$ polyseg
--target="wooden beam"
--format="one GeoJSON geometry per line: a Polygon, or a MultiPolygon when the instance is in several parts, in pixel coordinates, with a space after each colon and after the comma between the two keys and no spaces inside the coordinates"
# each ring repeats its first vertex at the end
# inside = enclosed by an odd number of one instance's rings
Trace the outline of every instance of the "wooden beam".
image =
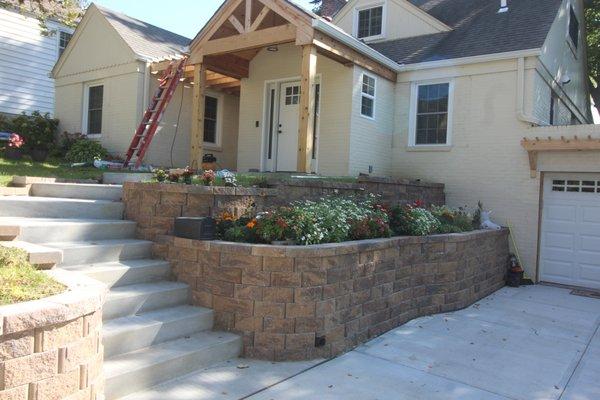
{"type": "MultiPolygon", "coordinates": [[[[290,24],[274,27],[219,39],[211,40],[204,43],[201,50],[201,54],[205,56],[223,54],[243,50],[285,43],[294,41],[296,37],[296,28],[290,24]]],[[[191,62],[195,62],[195,57],[192,55],[191,62]]]]}
{"type": "Polygon", "coordinates": [[[528,151],[591,151],[600,150],[600,138],[593,138],[589,136],[586,138],[566,138],[562,137],[558,139],[554,139],[550,138],[546,139],[538,139],[540,138],[530,139],[525,138],[521,141],[521,145],[528,151]]]}
{"type": "Polygon", "coordinates": [[[200,168],[203,155],[204,121],[205,92],[206,90],[206,64],[195,64],[194,74],[192,120],[190,140],[190,167],[194,169],[200,168]]]}
{"type": "Polygon", "coordinates": [[[332,54],[337,57],[341,57],[347,60],[387,79],[396,83],[397,77],[397,73],[394,71],[363,55],[343,44],[329,37],[318,32],[315,32],[313,43],[324,51],[332,54]]]}
{"type": "Polygon", "coordinates": [[[298,30],[303,31],[305,34],[299,36],[303,37],[312,33],[312,17],[299,10],[287,1],[273,0],[258,0],[263,4],[285,19],[292,24],[296,26],[298,30]]]}
{"type": "Polygon", "coordinates": [[[263,6],[262,10],[260,12],[254,21],[251,25],[249,31],[255,31],[261,24],[270,11],[270,10],[267,6],[263,6]]]}
{"type": "Polygon", "coordinates": [[[211,38],[216,32],[228,19],[242,2],[243,0],[232,0],[229,4],[225,3],[219,11],[209,20],[207,24],[194,39],[190,45],[190,53],[195,53],[200,46],[201,48],[201,43],[211,38]]]}
{"type": "Polygon", "coordinates": [[[239,80],[235,78],[229,77],[225,77],[221,76],[221,77],[210,79],[207,78],[207,86],[212,86],[221,84],[225,84],[235,82],[239,82],[239,80]]]}
{"type": "Polygon", "coordinates": [[[237,87],[241,86],[241,82],[239,80],[235,80],[235,81],[226,82],[212,85],[208,85],[212,87],[210,88],[219,89],[223,89],[237,87]]]}
{"type": "Polygon", "coordinates": [[[245,21],[244,28],[246,32],[250,31],[252,12],[252,0],[244,0],[246,1],[245,6],[245,12],[244,19],[245,21]]]}
{"type": "Polygon", "coordinates": [[[237,19],[234,14],[230,15],[228,19],[229,21],[240,34],[242,34],[245,32],[245,28],[244,27],[238,19],[237,19]]]}
{"type": "Polygon", "coordinates": [[[231,77],[239,79],[249,77],[249,61],[230,54],[224,54],[226,55],[204,57],[204,62],[209,70],[231,77]]]}
{"type": "Polygon", "coordinates": [[[529,151],[528,154],[529,161],[530,167],[530,177],[532,178],[536,178],[537,176],[537,166],[538,152],[536,151],[529,151]]]}
{"type": "Polygon", "coordinates": [[[302,47],[301,84],[300,108],[299,117],[299,131],[297,168],[298,172],[311,173],[312,152],[314,132],[314,117],[316,85],[317,49],[315,45],[306,45],[302,47]]]}

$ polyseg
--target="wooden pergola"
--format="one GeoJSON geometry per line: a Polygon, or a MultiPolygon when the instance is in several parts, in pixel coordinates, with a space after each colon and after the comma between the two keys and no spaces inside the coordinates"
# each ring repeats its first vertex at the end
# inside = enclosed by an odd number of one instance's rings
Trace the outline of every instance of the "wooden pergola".
{"type": "Polygon", "coordinates": [[[570,138],[566,138],[562,136],[559,138],[548,137],[547,139],[540,139],[538,136],[533,139],[523,138],[521,142],[521,145],[528,153],[530,169],[530,176],[533,178],[537,177],[537,164],[538,154],[541,152],[554,152],[577,151],[596,151],[600,150],[600,140],[589,135],[585,138],[580,138],[577,136],[570,138]]]}
{"type": "Polygon", "coordinates": [[[301,90],[299,124],[298,159],[297,168],[298,172],[311,172],[311,166],[314,125],[315,84],[317,63],[317,53],[322,54],[346,65],[358,65],[392,81],[396,81],[396,72],[367,57],[344,44],[320,32],[315,31],[312,24],[313,16],[295,6],[287,0],[226,0],[215,14],[190,45],[190,55],[186,73],[193,77],[193,102],[190,156],[190,165],[195,169],[201,164],[204,130],[204,108],[205,92],[208,87],[240,91],[240,79],[249,77],[250,62],[262,48],[287,43],[294,43],[302,48],[301,75],[301,90]]]}

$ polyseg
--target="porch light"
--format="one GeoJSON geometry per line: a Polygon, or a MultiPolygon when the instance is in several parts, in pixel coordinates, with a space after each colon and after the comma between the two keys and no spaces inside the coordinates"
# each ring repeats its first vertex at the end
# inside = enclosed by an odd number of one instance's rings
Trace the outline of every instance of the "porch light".
{"type": "Polygon", "coordinates": [[[267,51],[272,52],[278,52],[278,46],[276,45],[272,46],[269,46],[267,47],[267,51]]]}

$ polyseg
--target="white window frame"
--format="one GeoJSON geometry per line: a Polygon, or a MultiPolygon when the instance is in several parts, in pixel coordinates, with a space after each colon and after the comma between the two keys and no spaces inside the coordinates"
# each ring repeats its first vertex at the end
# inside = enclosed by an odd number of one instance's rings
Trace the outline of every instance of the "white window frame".
{"type": "MultiPolygon", "coordinates": [[[[59,57],[61,56],[60,49],[60,41],[61,33],[65,33],[71,35],[71,41],[73,38],[73,33],[75,32],[66,29],[62,29],[62,28],[57,30],[57,57],[59,57]]],[[[67,43],[67,47],[65,47],[63,51],[64,54],[64,52],[68,46],[69,45],[67,43]]]]}
{"type": "Polygon", "coordinates": [[[361,117],[371,120],[376,120],[376,102],[378,90],[377,87],[377,76],[363,72],[360,75],[360,95],[359,112],[361,117]],[[362,105],[363,97],[369,98],[373,100],[373,115],[371,116],[363,114],[362,109],[362,105]],[[363,91],[364,77],[366,76],[374,80],[374,86],[375,94],[371,95],[363,91]]]}
{"type": "Polygon", "coordinates": [[[566,42],[576,58],[577,58],[578,51],[581,43],[582,31],[582,22],[577,14],[577,10],[573,2],[568,2],[567,5],[567,12],[566,10],[567,15],[566,36],[566,42]],[[570,34],[571,20],[571,8],[576,16],[579,25],[578,27],[579,31],[578,32],[578,39],[579,43],[574,43],[572,39],[570,34]]]}
{"type": "Polygon", "coordinates": [[[411,86],[410,112],[409,119],[409,133],[408,144],[409,148],[418,149],[447,150],[452,146],[453,140],[453,120],[454,98],[454,79],[435,79],[437,80],[432,80],[413,82],[411,86]],[[446,140],[446,144],[416,144],[417,113],[418,97],[419,87],[422,86],[435,85],[438,84],[449,84],[447,131],[446,140]]]}
{"type": "Polygon", "coordinates": [[[387,2],[383,1],[380,1],[362,5],[354,9],[353,24],[353,36],[359,40],[369,42],[384,39],[386,35],[387,6],[387,2]],[[360,12],[369,9],[377,8],[382,6],[382,27],[381,34],[367,37],[359,38],[358,37],[359,16],[360,12]]]}
{"type": "Polygon", "coordinates": [[[216,143],[208,142],[203,141],[204,148],[211,150],[221,150],[222,143],[223,125],[223,116],[224,98],[224,94],[222,93],[211,91],[207,91],[205,95],[206,96],[218,99],[217,100],[217,104],[216,139],[216,143]]]}
{"type": "Polygon", "coordinates": [[[99,138],[102,137],[102,132],[99,134],[88,134],[88,125],[89,103],[89,92],[90,88],[94,87],[103,86],[103,93],[102,116],[102,129],[103,131],[105,126],[104,119],[106,107],[107,87],[104,81],[95,81],[93,82],[89,82],[84,84],[83,100],[82,119],[81,133],[91,139],[99,138]]]}

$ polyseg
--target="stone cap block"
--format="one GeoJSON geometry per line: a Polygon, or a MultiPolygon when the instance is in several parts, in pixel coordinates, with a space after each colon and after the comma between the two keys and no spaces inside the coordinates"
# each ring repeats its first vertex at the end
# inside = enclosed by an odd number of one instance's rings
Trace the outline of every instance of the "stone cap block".
{"type": "Polygon", "coordinates": [[[57,178],[42,177],[20,176],[13,176],[12,185],[19,187],[25,187],[32,184],[37,183],[55,183],[57,178]]]}
{"type": "Polygon", "coordinates": [[[0,242],[0,246],[21,249],[28,253],[28,261],[32,264],[40,266],[51,267],[62,262],[63,258],[63,254],[61,250],[23,241],[4,241],[0,242]]]}

